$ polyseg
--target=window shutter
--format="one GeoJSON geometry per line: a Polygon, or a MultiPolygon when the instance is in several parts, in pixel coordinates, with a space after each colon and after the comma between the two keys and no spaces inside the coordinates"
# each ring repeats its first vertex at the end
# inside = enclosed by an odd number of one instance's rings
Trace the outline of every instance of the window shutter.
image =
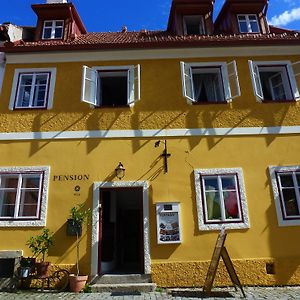
{"type": "Polygon", "coordinates": [[[248,62],[249,64],[250,72],[252,80],[253,90],[254,88],[254,93],[258,101],[260,102],[264,100],[263,92],[260,78],[258,68],[256,65],[254,65],[253,61],[249,60],[248,62]]]}
{"type": "Polygon", "coordinates": [[[300,100],[300,92],[299,94],[300,86],[300,61],[298,61],[293,63],[287,67],[290,79],[292,90],[295,100],[300,100]]]}
{"type": "Polygon", "coordinates": [[[128,104],[131,106],[133,106],[136,102],[140,100],[140,63],[132,68],[129,69],[128,74],[128,104]]]}
{"type": "Polygon", "coordinates": [[[96,106],[97,104],[97,71],[93,70],[93,69],[86,66],[83,66],[82,86],[81,99],[81,101],[96,106]]]}
{"type": "MultiPolygon", "coordinates": [[[[228,98],[226,93],[226,100],[229,101],[237,97],[241,96],[241,92],[239,82],[237,68],[236,62],[235,60],[227,64],[228,79],[229,91],[229,96],[228,98]]],[[[224,83],[224,87],[226,86],[224,83]]]]}
{"type": "Polygon", "coordinates": [[[180,62],[181,66],[182,84],[183,97],[187,98],[189,104],[197,102],[198,101],[194,99],[193,86],[192,75],[192,71],[190,65],[183,62],[180,62]]]}

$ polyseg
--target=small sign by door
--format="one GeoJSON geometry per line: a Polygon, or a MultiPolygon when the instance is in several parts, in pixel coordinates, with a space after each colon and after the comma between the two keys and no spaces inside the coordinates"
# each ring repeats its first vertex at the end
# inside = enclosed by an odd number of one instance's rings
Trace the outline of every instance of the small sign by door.
{"type": "Polygon", "coordinates": [[[158,244],[164,244],[181,243],[181,239],[180,216],[180,207],[179,203],[157,203],[156,206],[157,230],[157,240],[158,244]]]}

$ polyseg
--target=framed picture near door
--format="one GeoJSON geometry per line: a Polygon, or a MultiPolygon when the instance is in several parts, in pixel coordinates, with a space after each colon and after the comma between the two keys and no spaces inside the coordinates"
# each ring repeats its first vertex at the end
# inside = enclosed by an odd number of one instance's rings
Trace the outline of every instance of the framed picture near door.
{"type": "Polygon", "coordinates": [[[157,203],[156,206],[157,231],[157,244],[170,244],[181,243],[182,237],[181,238],[180,217],[180,203],[157,203]]]}

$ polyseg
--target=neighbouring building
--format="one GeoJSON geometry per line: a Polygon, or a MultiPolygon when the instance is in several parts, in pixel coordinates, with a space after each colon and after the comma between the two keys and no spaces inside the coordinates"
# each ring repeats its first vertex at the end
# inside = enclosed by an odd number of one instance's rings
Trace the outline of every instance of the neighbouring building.
{"type": "MultiPolygon", "coordinates": [[[[251,285],[285,285],[300,284],[300,258],[298,237],[300,233],[300,80],[300,32],[273,27],[267,20],[268,0],[226,0],[217,18],[213,18],[214,0],[173,0],[167,30],[129,32],[126,27],[118,32],[88,32],[73,4],[66,1],[49,1],[31,6],[37,17],[36,27],[23,27],[7,23],[0,26],[0,145],[0,261],[8,253],[29,256],[30,252],[26,244],[29,236],[39,233],[45,226],[54,232],[55,244],[48,254],[52,265],[74,267],[76,253],[74,237],[65,233],[71,207],[81,203],[93,211],[91,224],[84,227],[80,245],[80,264],[82,272],[93,276],[112,272],[151,274],[153,282],[162,287],[203,285],[218,233],[223,226],[228,232],[226,245],[242,284],[251,285]]],[[[224,285],[231,284],[225,269],[221,264],[215,284],[224,285]]]]}

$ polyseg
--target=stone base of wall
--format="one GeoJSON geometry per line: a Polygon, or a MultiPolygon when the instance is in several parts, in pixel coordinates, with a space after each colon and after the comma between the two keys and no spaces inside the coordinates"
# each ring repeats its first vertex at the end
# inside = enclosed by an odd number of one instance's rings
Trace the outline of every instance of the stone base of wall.
{"type": "MultiPolygon", "coordinates": [[[[233,260],[234,267],[240,280],[242,285],[254,286],[291,285],[300,285],[300,258],[285,258],[283,259],[263,259],[233,260]]],[[[159,263],[154,263],[151,265],[152,279],[159,287],[203,287],[210,262],[208,261],[203,261],[201,262],[181,262],[159,263]]],[[[221,260],[215,277],[214,286],[230,286],[232,283],[222,260],[221,260]]]]}

